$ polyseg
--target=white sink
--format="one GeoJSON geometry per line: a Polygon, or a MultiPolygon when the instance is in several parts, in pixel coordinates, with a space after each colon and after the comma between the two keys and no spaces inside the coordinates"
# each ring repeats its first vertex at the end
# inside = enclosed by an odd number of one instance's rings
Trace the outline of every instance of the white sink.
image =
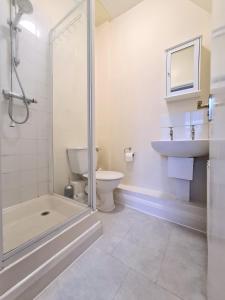
{"type": "Polygon", "coordinates": [[[207,140],[181,140],[177,141],[152,141],[151,144],[154,150],[161,154],[161,155],[171,157],[192,157],[190,158],[196,157],[207,156],[209,153],[209,141],[207,140]]]}

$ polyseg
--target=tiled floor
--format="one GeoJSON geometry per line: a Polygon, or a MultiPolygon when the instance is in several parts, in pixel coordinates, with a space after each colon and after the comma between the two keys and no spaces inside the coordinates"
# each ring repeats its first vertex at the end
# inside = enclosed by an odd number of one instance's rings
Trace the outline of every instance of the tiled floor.
{"type": "Polygon", "coordinates": [[[206,240],[204,236],[193,231],[177,226],[156,218],[142,214],[130,209],[118,206],[114,213],[108,214],[99,213],[99,216],[103,222],[104,228],[104,235],[86,252],[76,261],[47,288],[36,298],[40,300],[117,300],[202,300],[206,299],[205,295],[206,281],[206,240]]]}

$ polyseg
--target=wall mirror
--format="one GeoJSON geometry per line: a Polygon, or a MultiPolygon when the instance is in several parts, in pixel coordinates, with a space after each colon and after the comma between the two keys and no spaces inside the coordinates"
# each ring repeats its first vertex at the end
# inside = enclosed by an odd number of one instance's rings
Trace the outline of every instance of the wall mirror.
{"type": "Polygon", "coordinates": [[[176,100],[184,98],[192,97],[196,97],[200,92],[200,72],[201,50],[201,37],[196,37],[198,38],[193,39],[169,49],[166,50],[166,100],[176,100]]]}

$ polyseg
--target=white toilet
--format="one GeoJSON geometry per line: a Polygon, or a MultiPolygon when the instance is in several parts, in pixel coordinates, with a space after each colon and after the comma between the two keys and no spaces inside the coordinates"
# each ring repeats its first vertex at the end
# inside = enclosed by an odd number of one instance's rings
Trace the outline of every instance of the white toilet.
{"type": "MultiPolygon", "coordinates": [[[[97,208],[101,211],[106,212],[110,212],[115,208],[115,204],[113,196],[113,190],[119,185],[121,180],[124,176],[121,172],[107,171],[96,171],[96,181],[97,203],[97,208]]],[[[84,148],[78,148],[68,149],[68,157],[71,169],[74,174],[83,176],[84,178],[88,178],[88,147],[84,148]]],[[[96,167],[97,165],[97,161],[98,151],[96,154],[96,167]]]]}

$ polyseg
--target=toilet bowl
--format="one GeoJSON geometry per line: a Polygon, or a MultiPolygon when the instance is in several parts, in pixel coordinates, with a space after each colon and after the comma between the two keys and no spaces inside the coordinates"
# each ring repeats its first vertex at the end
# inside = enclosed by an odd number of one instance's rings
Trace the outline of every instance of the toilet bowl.
{"type": "MultiPolygon", "coordinates": [[[[97,207],[100,211],[105,212],[110,212],[115,209],[115,204],[113,194],[114,189],[120,184],[121,180],[124,176],[122,173],[113,171],[97,171],[96,174],[96,183],[97,203],[97,207]]],[[[88,179],[88,177],[87,173],[83,176],[88,179]]]]}
{"type": "MultiPolygon", "coordinates": [[[[106,212],[110,212],[115,208],[115,204],[113,196],[113,192],[115,188],[119,185],[121,180],[124,176],[122,173],[113,171],[96,171],[96,180],[97,208],[101,211],[106,212]]],[[[88,147],[81,147],[79,148],[75,148],[67,150],[68,157],[71,170],[74,174],[79,175],[87,180],[88,176],[88,147]]],[[[95,164],[97,167],[97,161],[98,153],[96,153],[96,160],[95,164]]]]}

